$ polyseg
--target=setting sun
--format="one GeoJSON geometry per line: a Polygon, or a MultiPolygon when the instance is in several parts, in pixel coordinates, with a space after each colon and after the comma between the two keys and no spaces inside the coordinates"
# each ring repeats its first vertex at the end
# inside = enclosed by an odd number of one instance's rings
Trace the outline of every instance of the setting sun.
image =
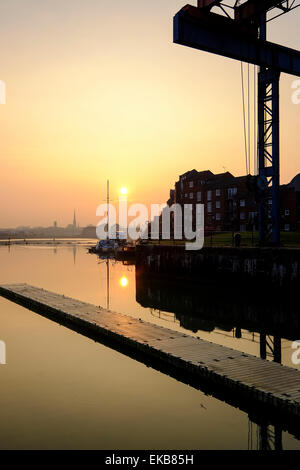
{"type": "Polygon", "coordinates": [[[126,187],[122,187],[120,190],[120,193],[123,195],[127,195],[128,193],[128,189],[126,187]]]}

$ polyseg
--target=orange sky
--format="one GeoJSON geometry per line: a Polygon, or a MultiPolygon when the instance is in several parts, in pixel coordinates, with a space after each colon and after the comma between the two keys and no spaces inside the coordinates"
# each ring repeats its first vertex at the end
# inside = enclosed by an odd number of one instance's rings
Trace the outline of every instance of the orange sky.
{"type": "MultiPolygon", "coordinates": [[[[81,225],[97,222],[96,208],[106,196],[106,179],[110,178],[112,199],[122,185],[130,188],[129,199],[145,204],[165,202],[179,174],[193,168],[221,172],[225,169],[236,175],[245,174],[240,69],[238,62],[172,44],[172,16],[186,3],[181,0],[115,0],[111,2],[96,0],[11,0],[0,3],[1,77],[7,85],[7,104],[0,107],[1,150],[0,227],[24,225],[52,225],[55,219],[61,226],[72,222],[74,207],[81,225]]],[[[286,183],[299,171],[298,150],[300,143],[299,127],[300,105],[293,105],[291,99],[292,76],[283,75],[281,82],[281,182],[286,183]]],[[[300,49],[299,25],[300,8],[270,24],[269,39],[300,49]]]]}

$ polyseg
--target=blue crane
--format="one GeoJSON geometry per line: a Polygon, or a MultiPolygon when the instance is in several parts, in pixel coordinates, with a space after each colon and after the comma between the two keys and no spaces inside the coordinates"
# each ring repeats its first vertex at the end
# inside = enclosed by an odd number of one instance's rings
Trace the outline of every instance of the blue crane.
{"type": "Polygon", "coordinates": [[[300,51],[267,41],[267,24],[270,20],[287,13],[300,6],[300,1],[294,0],[277,1],[273,0],[236,0],[232,1],[214,0],[198,0],[198,6],[185,5],[174,17],[174,43],[194,48],[259,66],[257,99],[258,133],[258,174],[255,178],[254,185],[258,195],[259,211],[258,223],[260,245],[266,245],[272,236],[272,245],[280,245],[280,217],[279,194],[280,185],[279,180],[280,173],[279,142],[279,82],[281,72],[300,77],[300,51]],[[272,198],[271,224],[268,223],[268,199],[272,198]]]}

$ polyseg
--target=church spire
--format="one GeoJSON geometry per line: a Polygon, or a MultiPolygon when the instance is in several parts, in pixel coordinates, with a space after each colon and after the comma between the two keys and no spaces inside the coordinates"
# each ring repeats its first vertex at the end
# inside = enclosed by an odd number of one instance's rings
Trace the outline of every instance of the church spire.
{"type": "Polygon", "coordinates": [[[76,213],[74,209],[73,227],[76,228],[77,227],[76,218],[76,213]]]}

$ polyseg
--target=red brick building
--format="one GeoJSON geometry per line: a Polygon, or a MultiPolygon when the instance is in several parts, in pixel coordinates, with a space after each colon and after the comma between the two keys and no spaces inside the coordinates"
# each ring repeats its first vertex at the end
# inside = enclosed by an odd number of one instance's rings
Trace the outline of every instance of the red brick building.
{"type": "MultiPolygon", "coordinates": [[[[247,176],[234,177],[231,173],[227,172],[219,174],[214,174],[209,170],[199,172],[195,170],[191,170],[181,175],[175,185],[175,189],[170,191],[170,198],[167,205],[178,203],[183,207],[184,204],[193,204],[194,207],[198,203],[204,204],[205,226],[205,232],[213,231],[216,232],[236,230],[235,231],[257,230],[258,206],[256,198],[256,193],[252,190],[247,176]]],[[[280,200],[281,230],[290,231],[300,230],[300,173],[289,184],[280,186],[280,200]]],[[[272,197],[268,198],[269,216],[271,222],[272,197]]],[[[193,208],[193,215],[195,220],[196,208],[193,208]]]]}

